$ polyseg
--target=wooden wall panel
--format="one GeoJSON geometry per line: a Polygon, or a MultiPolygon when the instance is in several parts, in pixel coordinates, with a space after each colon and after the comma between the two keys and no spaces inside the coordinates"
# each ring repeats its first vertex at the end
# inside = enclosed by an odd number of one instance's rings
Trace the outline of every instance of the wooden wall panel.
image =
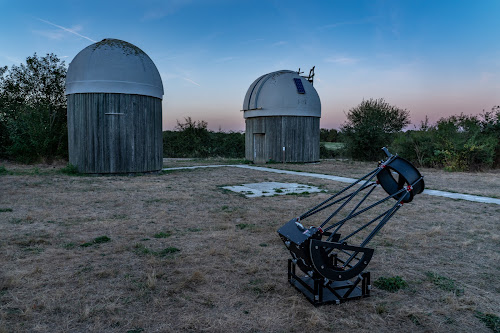
{"type": "Polygon", "coordinates": [[[76,166],[81,173],[127,173],[157,171],[162,168],[163,149],[162,132],[162,113],[161,100],[157,98],[139,95],[98,93],[68,94],[68,134],[70,163],[76,166]]]}
{"type": "Polygon", "coordinates": [[[283,162],[283,145],[285,148],[285,162],[314,162],[319,161],[319,138],[320,130],[319,126],[320,118],[314,117],[284,116],[275,116],[271,117],[258,117],[246,119],[245,143],[245,158],[258,163],[271,160],[278,162],[283,162]],[[256,152],[254,145],[256,134],[264,135],[265,145],[264,149],[258,149],[258,155],[263,154],[263,156],[255,156],[256,152]]]}

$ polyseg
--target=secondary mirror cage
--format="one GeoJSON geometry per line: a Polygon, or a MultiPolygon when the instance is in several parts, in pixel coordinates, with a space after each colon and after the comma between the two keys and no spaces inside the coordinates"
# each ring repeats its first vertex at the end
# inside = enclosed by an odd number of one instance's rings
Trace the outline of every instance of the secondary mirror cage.
{"type": "Polygon", "coordinates": [[[379,162],[377,167],[351,184],[287,223],[277,231],[293,258],[289,259],[288,272],[288,280],[315,305],[331,303],[340,303],[351,299],[369,296],[370,286],[370,273],[364,271],[371,259],[374,250],[366,246],[404,204],[412,201],[415,195],[421,193],[424,189],[423,175],[408,161],[391,153],[384,147],[387,158],[379,162]],[[306,228],[303,221],[311,221],[313,217],[320,217],[322,222],[306,228]],[[307,276],[301,277],[296,272],[296,265],[307,276]],[[375,191],[381,187],[384,191],[375,191]]]}

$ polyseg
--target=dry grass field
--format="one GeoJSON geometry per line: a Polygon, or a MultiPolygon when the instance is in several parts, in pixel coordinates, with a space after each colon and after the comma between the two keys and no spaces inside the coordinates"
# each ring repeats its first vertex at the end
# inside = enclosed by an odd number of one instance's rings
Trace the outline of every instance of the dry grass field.
{"type": "MultiPolygon", "coordinates": [[[[131,176],[69,176],[59,171],[62,166],[26,166],[1,162],[7,171],[0,178],[0,332],[328,332],[491,332],[498,329],[500,310],[500,206],[420,195],[396,214],[369,245],[376,250],[369,267],[373,282],[381,277],[401,276],[409,285],[393,293],[373,286],[371,297],[342,304],[314,307],[286,281],[286,270],[289,254],[275,231],[283,224],[345,186],[332,181],[234,168],[210,168],[131,176]],[[318,186],[329,193],[250,198],[222,189],[222,186],[266,181],[303,183],[318,186]]],[[[452,173],[423,169],[428,188],[492,196],[500,196],[500,173],[452,173]]],[[[374,168],[372,164],[341,161],[326,161],[318,164],[270,165],[274,167],[355,177],[374,168]]],[[[227,161],[166,160],[167,167],[215,163],[232,163],[227,161]]]]}

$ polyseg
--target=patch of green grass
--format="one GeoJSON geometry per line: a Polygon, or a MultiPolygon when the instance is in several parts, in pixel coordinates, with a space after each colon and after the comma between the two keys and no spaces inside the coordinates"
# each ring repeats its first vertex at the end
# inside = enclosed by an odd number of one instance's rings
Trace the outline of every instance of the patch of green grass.
{"type": "Polygon", "coordinates": [[[0,165],[0,175],[7,175],[11,173],[5,168],[6,167],[2,165],[1,167],[0,165]]]}
{"type": "Polygon", "coordinates": [[[11,208],[0,208],[0,212],[11,212],[14,210],[11,208]]]}
{"type": "Polygon", "coordinates": [[[98,237],[93,240],[93,243],[98,244],[108,242],[111,240],[109,237],[104,235],[105,236],[102,236],[98,237]]]}
{"type": "Polygon", "coordinates": [[[339,150],[343,148],[344,148],[345,144],[340,142],[320,142],[329,150],[339,150]]]}
{"type": "Polygon", "coordinates": [[[440,275],[436,273],[430,272],[426,272],[425,274],[428,280],[438,287],[440,289],[446,291],[451,291],[457,296],[463,295],[464,291],[464,290],[457,287],[456,282],[455,280],[440,275]]]}
{"type": "Polygon", "coordinates": [[[171,236],[173,234],[169,231],[165,232],[161,232],[154,234],[153,238],[166,238],[171,236]]]}
{"type": "Polygon", "coordinates": [[[69,242],[71,243],[67,243],[63,245],[63,248],[68,249],[73,249],[76,245],[75,243],[69,242]]]}
{"type": "Polygon", "coordinates": [[[111,240],[109,237],[104,235],[105,236],[100,236],[96,238],[90,242],[85,242],[87,243],[80,244],[80,247],[87,247],[91,246],[95,244],[100,244],[108,242],[111,240]]]}
{"type": "Polygon", "coordinates": [[[304,191],[306,192],[297,193],[297,192],[288,193],[285,195],[296,196],[307,196],[311,194],[310,192],[304,191]]]}
{"type": "Polygon", "coordinates": [[[485,324],[487,328],[491,329],[492,331],[496,333],[500,333],[500,317],[494,314],[491,314],[487,313],[487,314],[477,311],[475,313],[475,317],[479,319],[481,322],[485,324]]]}
{"type": "Polygon", "coordinates": [[[236,227],[241,230],[248,229],[246,228],[251,229],[255,228],[255,224],[240,223],[241,224],[236,224],[236,227]]]}
{"type": "Polygon", "coordinates": [[[142,244],[137,243],[134,247],[134,252],[138,254],[147,255],[151,255],[161,257],[178,252],[181,250],[175,247],[168,247],[163,249],[159,251],[155,251],[148,248],[142,244]]]}
{"type": "Polygon", "coordinates": [[[393,276],[395,277],[391,277],[385,278],[386,277],[381,277],[374,282],[374,285],[378,288],[391,292],[395,292],[401,289],[408,287],[408,282],[404,281],[402,277],[398,276],[393,276]]]}
{"type": "Polygon", "coordinates": [[[179,249],[175,247],[168,247],[164,249],[163,249],[156,254],[158,256],[164,256],[168,254],[177,253],[175,252],[180,252],[180,249],[179,249]]]}
{"type": "Polygon", "coordinates": [[[60,172],[67,175],[79,175],[78,168],[70,163],[69,162],[66,166],[60,169],[60,172]]]}
{"type": "Polygon", "coordinates": [[[272,190],[276,191],[274,192],[277,193],[283,193],[284,191],[282,189],[276,188],[272,190]]]}

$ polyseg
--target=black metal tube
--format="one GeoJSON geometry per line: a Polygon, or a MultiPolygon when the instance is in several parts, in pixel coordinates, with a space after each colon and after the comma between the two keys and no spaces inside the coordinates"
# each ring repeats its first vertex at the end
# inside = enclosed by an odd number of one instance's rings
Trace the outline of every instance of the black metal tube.
{"type": "Polygon", "coordinates": [[[391,211],[380,222],[361,244],[360,247],[364,247],[375,235],[385,224],[399,209],[402,206],[401,203],[402,200],[396,203],[393,207],[391,211]]]}
{"type": "MultiPolygon", "coordinates": [[[[351,193],[330,203],[327,205],[319,208],[314,211],[311,211],[310,209],[309,213],[305,213],[299,217],[301,220],[313,215],[325,209],[330,207],[335,204],[344,200],[353,194],[351,193]]],[[[372,183],[370,184],[369,184],[363,188],[361,188],[361,192],[362,191],[369,187],[377,185],[377,183],[372,183]]],[[[332,198],[328,199],[329,200],[332,198]]]]}
{"type": "Polygon", "coordinates": [[[344,242],[351,237],[362,230],[370,225],[379,219],[383,216],[387,214],[389,211],[393,209],[393,207],[390,208],[373,219],[369,222],[354,231],[350,234],[339,241],[339,243],[343,243],[344,242]]]}
{"type": "MultiPolygon", "coordinates": [[[[373,191],[375,188],[374,186],[363,198],[356,206],[348,215],[345,219],[345,221],[346,221],[351,218],[351,217],[354,213],[359,207],[373,191]]],[[[345,222],[343,223],[341,223],[333,233],[334,234],[336,234],[341,227],[342,227],[345,222]]]]}
{"type": "Polygon", "coordinates": [[[348,217],[350,217],[360,206],[373,191],[375,188],[376,187],[372,187],[370,190],[356,206],[349,214],[348,217]]]}
{"type": "MultiPolygon", "coordinates": [[[[404,188],[385,198],[380,200],[377,202],[371,205],[352,215],[349,219],[345,218],[334,224],[324,229],[324,231],[327,231],[340,224],[343,223],[348,220],[355,217],[376,206],[398,195],[404,191],[407,191],[404,188]]],[[[326,240],[329,241],[334,234],[333,232],[332,235],[326,240]]],[[[402,201],[397,201],[400,202],[402,201]]]]}
{"type": "Polygon", "coordinates": [[[365,187],[374,177],[384,169],[385,165],[391,161],[395,158],[395,156],[391,156],[373,172],[370,173],[371,177],[367,180],[365,182],[359,189],[354,192],[353,193],[345,202],[320,225],[320,228],[322,228],[348,203],[360,192],[361,188],[365,187]]]}
{"type": "MultiPolygon", "coordinates": [[[[367,237],[361,244],[360,247],[365,247],[366,245],[375,235],[388,221],[397,211],[401,206],[401,203],[402,199],[396,203],[392,208],[387,211],[386,215],[372,231],[367,237]]],[[[348,260],[346,260],[343,266],[345,268],[354,258],[357,254],[358,253],[353,253],[348,260]]]]}
{"type": "Polygon", "coordinates": [[[379,168],[377,168],[372,171],[345,188],[340,191],[324,201],[312,208],[308,211],[301,215],[299,218],[302,219],[313,214],[315,213],[309,214],[312,212],[323,205],[336,197],[352,187],[361,181],[365,178],[376,172],[379,168]]]}

